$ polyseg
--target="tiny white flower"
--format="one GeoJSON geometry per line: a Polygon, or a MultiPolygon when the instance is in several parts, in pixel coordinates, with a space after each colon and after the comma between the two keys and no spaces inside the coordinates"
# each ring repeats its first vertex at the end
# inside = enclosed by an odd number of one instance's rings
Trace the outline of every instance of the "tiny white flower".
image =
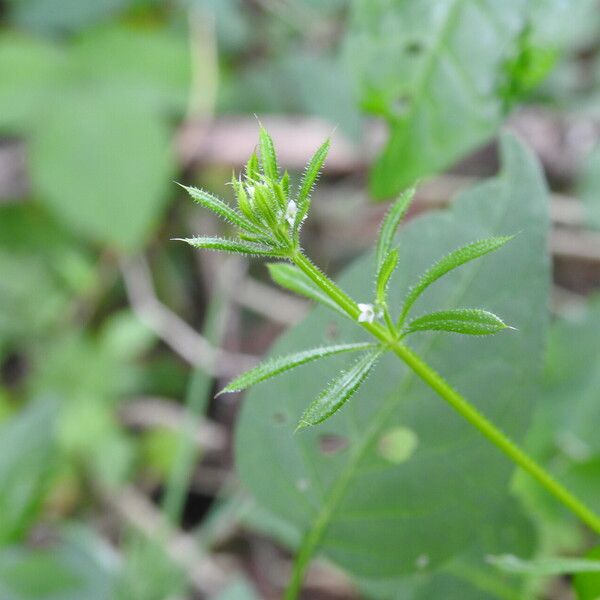
{"type": "Polygon", "coordinates": [[[376,316],[374,307],[372,304],[368,304],[358,303],[357,305],[360,311],[358,318],[358,323],[365,322],[372,323],[376,316]]]}
{"type": "Polygon", "coordinates": [[[293,200],[288,203],[287,208],[285,214],[285,220],[290,224],[288,225],[293,225],[297,214],[297,205],[293,200]]]}

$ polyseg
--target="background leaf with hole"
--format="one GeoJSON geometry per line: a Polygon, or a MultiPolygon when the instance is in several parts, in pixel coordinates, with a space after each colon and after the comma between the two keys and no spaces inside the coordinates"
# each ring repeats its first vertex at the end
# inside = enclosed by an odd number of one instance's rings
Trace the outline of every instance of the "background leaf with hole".
{"type": "MultiPolygon", "coordinates": [[[[303,366],[302,386],[285,376],[264,384],[245,401],[237,432],[237,462],[241,477],[261,505],[304,533],[319,527],[322,553],[355,575],[383,579],[418,569],[417,560],[424,555],[430,567],[463,550],[504,497],[500,492],[512,471],[508,461],[403,368],[394,356],[384,357],[356,396],[325,425],[294,435],[290,435],[310,396],[315,397],[332,375],[347,366],[347,359],[333,357],[327,363],[303,366]],[[379,447],[397,426],[412,430],[412,453],[398,454],[402,460],[390,461],[379,447]],[[324,456],[319,447],[323,436],[332,434],[346,441],[338,452],[324,456]]],[[[449,211],[426,216],[407,226],[399,237],[402,250],[396,275],[390,290],[389,306],[398,307],[407,288],[441,255],[474,239],[523,232],[517,238],[486,260],[485,268],[476,260],[434,284],[415,304],[415,311],[460,307],[465,301],[492,310],[520,329],[519,335],[498,335],[481,345],[477,340],[428,333],[413,342],[417,350],[485,413],[519,440],[523,433],[530,413],[531,391],[540,362],[545,327],[548,281],[546,193],[537,164],[513,138],[505,138],[502,143],[503,169],[499,176],[467,192],[449,211]]],[[[274,356],[302,347],[333,342],[326,335],[334,323],[340,339],[351,341],[357,333],[355,325],[321,308],[275,344],[274,356]]],[[[374,256],[368,255],[349,268],[341,279],[341,286],[356,297],[371,287],[370,274],[374,256]]]]}

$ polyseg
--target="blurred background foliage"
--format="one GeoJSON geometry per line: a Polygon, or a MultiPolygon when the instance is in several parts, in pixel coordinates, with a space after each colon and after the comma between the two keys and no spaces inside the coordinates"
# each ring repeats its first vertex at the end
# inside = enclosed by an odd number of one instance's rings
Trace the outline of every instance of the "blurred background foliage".
{"type": "MultiPolygon", "coordinates": [[[[265,287],[263,269],[197,255],[167,241],[176,235],[217,227],[187,204],[172,180],[193,181],[220,193],[237,160],[199,159],[186,143],[191,125],[200,124],[196,136],[242,117],[253,133],[239,142],[250,150],[255,142],[254,114],[289,121],[286,135],[273,132],[280,146],[305,148],[302,135],[317,123],[352,152],[350,161],[327,172],[306,243],[336,269],[367,247],[382,209],[366,198],[387,199],[412,182],[452,168],[436,197],[445,201],[453,194],[452,181],[493,173],[498,163],[490,141],[506,120],[539,152],[553,191],[563,203],[555,247],[555,316],[529,447],[550,469],[586,496],[600,498],[600,446],[595,426],[600,416],[600,301],[593,294],[600,281],[600,123],[600,9],[596,0],[442,0],[438,2],[355,0],[2,0],[0,38],[0,597],[4,600],[59,600],[278,597],[297,534],[264,510],[238,485],[232,463],[232,429],[240,398],[212,400],[213,388],[265,350],[277,334],[305,309],[265,287]]],[[[511,551],[524,556],[585,552],[591,542],[586,532],[523,476],[514,477],[514,510],[490,531],[487,552],[511,551]],[[521,535],[505,544],[504,529],[514,518],[521,535]]],[[[367,596],[409,598],[503,598],[503,584],[487,585],[496,575],[475,548],[439,572],[395,584],[393,593],[379,582],[360,582],[367,596]]],[[[309,580],[311,598],[348,598],[353,594],[345,577],[322,566],[309,580]]],[[[519,583],[526,597],[562,597],[564,581],[537,579],[519,583]]]]}

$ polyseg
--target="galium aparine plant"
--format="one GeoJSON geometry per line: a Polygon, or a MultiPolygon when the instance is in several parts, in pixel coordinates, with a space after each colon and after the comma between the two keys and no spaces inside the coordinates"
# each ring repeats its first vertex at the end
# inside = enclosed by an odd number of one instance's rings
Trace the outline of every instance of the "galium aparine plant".
{"type": "Polygon", "coordinates": [[[382,354],[392,351],[392,346],[410,334],[431,330],[437,330],[472,335],[486,335],[500,332],[508,327],[498,316],[481,309],[469,308],[440,311],[409,320],[410,309],[422,292],[443,275],[465,263],[498,249],[508,241],[510,237],[497,237],[481,240],[460,248],[442,258],[425,273],[410,290],[395,320],[387,303],[387,288],[398,262],[399,252],[393,245],[395,233],[414,195],[414,189],[406,190],[391,207],[381,226],[376,251],[376,284],[372,299],[356,303],[304,256],[300,243],[300,231],[309,211],[312,191],[324,163],[329,147],[329,140],[322,144],[308,164],[296,193],[291,192],[288,172],[280,173],[273,141],[265,129],[260,127],[259,156],[253,153],[246,165],[244,176],[230,181],[237,200],[237,210],[204,190],[191,187],[184,187],[194,200],[223,218],[237,229],[237,238],[197,237],[182,240],[194,247],[282,259],[287,263],[270,263],[269,268],[274,281],[289,289],[333,308],[375,335],[377,341],[373,343],[340,344],[310,349],[266,362],[235,379],[220,393],[239,391],[305,363],[341,353],[359,353],[359,357],[350,368],[335,378],[309,406],[299,422],[298,428],[315,425],[327,419],[343,406],[363,383],[382,354]]]}
{"type": "MultiPolygon", "coordinates": [[[[394,246],[395,233],[414,196],[414,189],[407,190],[392,204],[380,227],[375,254],[375,290],[358,302],[347,294],[306,256],[300,244],[301,228],[309,213],[312,192],[325,161],[330,146],[329,139],[319,147],[309,162],[297,189],[293,192],[287,171],[281,173],[272,139],[261,125],[259,135],[259,153],[250,156],[243,175],[230,181],[237,201],[237,209],[204,190],[184,186],[195,202],[215,213],[233,226],[238,234],[234,238],[197,237],[182,239],[193,247],[277,259],[268,265],[271,276],[277,284],[342,314],[370,334],[371,339],[362,343],[349,343],[313,348],[269,360],[233,380],[220,393],[239,391],[304,364],[342,353],[353,353],[358,356],[349,367],[332,379],[325,389],[310,403],[299,419],[297,430],[318,425],[333,415],[356,393],[383,354],[393,352],[444,400],[494,444],[593,529],[600,534],[600,518],[546,471],[490,421],[410,348],[406,341],[407,337],[427,331],[438,331],[477,336],[496,334],[511,328],[498,316],[481,308],[464,308],[438,311],[412,318],[411,311],[418,298],[433,284],[452,270],[502,248],[512,237],[493,237],[475,241],[443,256],[410,287],[400,307],[388,306],[388,285],[398,263],[399,249],[394,246]]],[[[294,598],[300,586],[305,561],[297,560],[287,598],[294,598]]]]}

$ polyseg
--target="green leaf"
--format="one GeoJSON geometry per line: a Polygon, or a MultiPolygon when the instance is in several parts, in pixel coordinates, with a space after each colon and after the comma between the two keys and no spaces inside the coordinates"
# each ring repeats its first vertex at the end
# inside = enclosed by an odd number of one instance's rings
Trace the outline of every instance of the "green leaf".
{"type": "Polygon", "coordinates": [[[0,551],[0,594],[4,600],[78,600],[84,598],[88,600],[105,600],[113,597],[113,587],[117,578],[119,566],[119,558],[111,546],[102,540],[93,530],[80,526],[68,526],[57,532],[41,547],[23,545],[3,547],[0,551]],[[56,533],[60,534],[56,541],[56,533]]]}
{"type": "Polygon", "coordinates": [[[422,274],[418,281],[409,291],[404,301],[403,307],[401,312],[400,321],[403,322],[414,303],[425,290],[432,284],[450,271],[455,269],[466,263],[476,259],[500,248],[507,242],[513,238],[513,236],[500,236],[483,239],[466,245],[454,250],[439,260],[422,274]]]}
{"type": "Polygon", "coordinates": [[[168,115],[182,115],[188,106],[192,65],[188,38],[175,29],[156,27],[140,27],[130,23],[90,29],[78,36],[72,48],[73,68],[79,84],[86,88],[93,82],[109,89],[115,101],[143,111],[148,110],[171,121],[168,115]]]}
{"type": "Polygon", "coordinates": [[[493,0],[440,0],[436,2],[418,3],[399,0],[359,0],[353,4],[352,19],[346,45],[346,61],[355,78],[364,109],[385,119],[390,129],[387,144],[371,172],[371,191],[378,198],[390,197],[422,176],[442,170],[481,144],[493,134],[516,99],[505,95],[507,89],[521,89],[512,82],[515,77],[530,79],[526,67],[537,70],[537,64],[524,64],[519,72],[510,71],[509,65],[524,51],[521,36],[527,23],[535,30],[540,19],[531,18],[534,4],[541,4],[543,19],[560,18],[565,3],[507,0],[501,4],[493,0]]]}
{"type": "MultiPolygon", "coordinates": [[[[577,594],[577,600],[597,600],[600,595],[600,575],[598,572],[600,567],[593,572],[580,572],[575,575],[574,580],[574,587],[577,594]]],[[[600,565],[600,547],[596,547],[586,554],[586,560],[593,560],[597,565],[600,565]]]]}
{"type": "Polygon", "coordinates": [[[280,181],[280,184],[284,194],[286,198],[289,198],[290,192],[290,178],[289,174],[287,170],[286,169],[280,181]]]}
{"type": "Polygon", "coordinates": [[[276,152],[274,147],[273,140],[265,128],[261,124],[259,134],[260,161],[264,175],[272,181],[277,181],[279,178],[279,170],[277,162],[276,152]]]}
{"type": "MultiPolygon", "coordinates": [[[[528,435],[528,450],[544,460],[544,465],[574,493],[596,512],[600,510],[600,439],[596,426],[600,419],[600,404],[597,399],[600,386],[600,296],[596,293],[582,306],[567,311],[553,323],[548,340],[544,378],[534,392],[538,407],[528,435]]],[[[518,477],[519,493],[539,512],[546,536],[558,539],[553,548],[555,554],[565,548],[577,549],[580,542],[580,531],[574,522],[565,519],[565,514],[552,502],[548,501],[535,485],[523,477],[518,477]]]]}
{"type": "Polygon", "coordinates": [[[313,401],[303,414],[296,429],[301,429],[319,424],[329,418],[341,408],[358,390],[370,373],[381,354],[381,349],[377,349],[365,354],[355,362],[353,366],[332,380],[322,393],[313,401]]]}
{"type": "MultiPolygon", "coordinates": [[[[346,364],[343,355],[305,365],[301,377],[275,378],[250,391],[242,405],[236,433],[236,465],[242,481],[260,505],[294,529],[319,540],[318,553],[357,577],[384,580],[420,570],[418,559],[426,554],[430,570],[465,550],[506,501],[506,491],[513,472],[513,464],[441,400],[393,355],[385,354],[352,400],[324,424],[293,435],[296,423],[308,404],[346,364]],[[409,459],[399,465],[380,455],[380,441],[398,426],[413,430],[419,442],[409,459]],[[323,453],[321,441],[325,434],[344,440],[346,447],[334,453],[323,453]]],[[[493,336],[481,344],[440,333],[414,337],[413,348],[513,439],[521,441],[531,415],[537,375],[542,358],[548,317],[549,263],[547,252],[548,198],[542,174],[532,155],[513,137],[502,138],[502,173],[462,194],[450,208],[414,219],[402,228],[396,241],[403,249],[388,294],[389,305],[400,305],[409,284],[441,255],[472,240],[521,232],[501,253],[465,265],[456,276],[442,279],[422,299],[422,311],[448,310],[466,305],[484,306],[519,329],[514,335],[493,336]]],[[[272,356],[284,355],[300,348],[327,344],[356,335],[357,323],[318,307],[301,323],[284,334],[273,347],[272,356]]],[[[373,284],[373,253],[358,259],[340,278],[339,285],[353,297],[362,297],[373,284]]],[[[481,554],[504,552],[484,544],[481,554]]]]}
{"type": "Polygon", "coordinates": [[[260,176],[259,167],[259,163],[258,158],[255,152],[253,152],[248,160],[246,164],[245,170],[245,174],[246,178],[252,181],[258,181],[260,176]]]}
{"type": "Polygon", "coordinates": [[[98,242],[126,251],[138,250],[146,241],[162,214],[173,170],[173,159],[170,149],[170,131],[158,116],[133,104],[125,103],[115,94],[91,92],[62,94],[60,102],[52,103],[31,140],[31,174],[35,191],[39,198],[54,214],[80,234],[98,242]]]}
{"type": "Polygon", "coordinates": [[[468,551],[455,558],[440,569],[429,569],[426,564],[426,554],[421,555],[419,572],[411,575],[385,580],[362,580],[358,582],[366,597],[384,600],[430,600],[434,599],[473,600],[523,600],[532,596],[525,588],[529,581],[500,571],[486,562],[485,557],[491,554],[510,553],[528,558],[534,554],[538,543],[535,526],[520,504],[510,496],[489,517],[479,530],[475,533],[468,551]]]}
{"type": "Polygon", "coordinates": [[[204,190],[189,186],[178,184],[181,187],[186,190],[195,202],[212,211],[225,220],[236,225],[240,228],[255,234],[265,234],[264,230],[250,221],[217,197],[204,190]]]}
{"type": "Polygon", "coordinates": [[[4,31],[0,43],[0,103],[0,130],[4,133],[22,133],[32,129],[65,76],[67,62],[65,54],[57,44],[4,31]]]}
{"type": "Polygon", "coordinates": [[[283,287],[299,295],[303,296],[323,305],[341,314],[346,314],[323,291],[315,285],[313,281],[296,266],[286,263],[270,263],[266,265],[274,282],[283,287]]]}
{"type": "Polygon", "coordinates": [[[472,335],[488,335],[496,333],[508,327],[501,319],[492,313],[479,309],[453,309],[451,310],[433,312],[412,320],[406,327],[405,331],[409,333],[421,331],[444,331],[472,335]]]}
{"type": "Polygon", "coordinates": [[[3,517],[0,521],[0,543],[4,543],[24,534],[35,518],[45,498],[45,488],[50,474],[50,468],[55,455],[54,423],[56,410],[55,404],[50,401],[40,401],[28,407],[16,416],[2,424],[0,431],[0,513],[3,517]]]}
{"type": "Polygon", "coordinates": [[[377,275],[376,292],[377,300],[378,304],[384,304],[385,302],[387,288],[391,277],[397,265],[399,258],[399,251],[395,249],[389,252],[387,256],[383,261],[377,275]]]}
{"type": "Polygon", "coordinates": [[[327,139],[316,151],[309,162],[306,168],[301,181],[296,203],[297,203],[297,212],[292,231],[297,232],[308,212],[310,205],[310,198],[312,190],[318,178],[330,148],[330,139],[327,139]]]}
{"type": "Polygon", "coordinates": [[[504,572],[530,576],[543,577],[573,574],[574,573],[589,573],[596,572],[600,573],[600,561],[580,558],[541,558],[533,560],[524,560],[516,556],[508,554],[509,555],[490,555],[486,557],[487,562],[500,570],[504,572]]]}
{"type": "Polygon", "coordinates": [[[219,394],[244,390],[260,382],[275,376],[306,363],[340,353],[364,350],[372,348],[375,344],[367,343],[352,343],[316,348],[269,360],[246,372],[241,375],[228,384],[219,394]]]}
{"type": "Polygon", "coordinates": [[[173,238],[173,241],[182,241],[196,248],[222,251],[226,252],[257,256],[277,256],[277,251],[275,248],[250,242],[246,242],[218,237],[195,237],[191,238],[173,238]]]}
{"type": "Polygon", "coordinates": [[[384,261],[390,252],[394,237],[400,222],[411,203],[415,192],[415,188],[410,188],[400,195],[390,208],[383,220],[380,229],[377,243],[376,254],[376,262],[378,270],[380,270],[384,261]]]}

